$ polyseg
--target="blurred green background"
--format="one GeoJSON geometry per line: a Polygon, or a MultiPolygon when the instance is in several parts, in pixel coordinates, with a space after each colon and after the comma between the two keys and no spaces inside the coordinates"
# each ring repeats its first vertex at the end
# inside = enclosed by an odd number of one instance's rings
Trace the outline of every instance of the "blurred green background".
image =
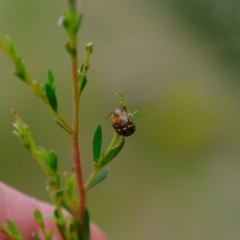
{"type": "MultiPolygon", "coordinates": [[[[120,90],[124,94],[127,107],[132,111],[138,109],[139,113],[135,120],[137,131],[132,137],[126,139],[124,150],[110,165],[111,171],[108,179],[89,193],[88,198],[91,217],[107,234],[111,240],[174,240],[237,240],[240,236],[240,32],[240,2],[233,0],[214,1],[198,0],[187,1],[167,0],[140,0],[136,1],[112,0],[93,1],[81,1],[81,9],[84,13],[84,20],[79,39],[80,57],[81,61],[85,44],[91,40],[94,44],[94,51],[91,60],[91,67],[88,75],[89,81],[82,98],[81,145],[85,178],[90,174],[92,163],[92,137],[97,125],[102,124],[105,148],[114,133],[109,120],[104,119],[117,105],[116,92],[120,90]]],[[[36,163],[11,132],[13,119],[10,113],[10,108],[15,108],[32,130],[37,143],[49,149],[55,149],[59,156],[61,172],[71,168],[72,159],[69,138],[52,120],[53,116],[37,97],[19,80],[10,74],[13,67],[8,59],[0,52],[0,110],[1,116],[0,133],[0,180],[28,194],[49,202],[45,189],[45,177],[36,163]]],[[[24,58],[31,76],[42,83],[46,81],[48,68],[52,69],[56,79],[57,91],[60,109],[67,118],[71,120],[71,95],[69,58],[63,47],[67,39],[64,29],[56,26],[57,19],[66,8],[64,0],[60,1],[0,0],[0,35],[2,39],[7,33],[11,36],[18,50],[24,58]]]]}

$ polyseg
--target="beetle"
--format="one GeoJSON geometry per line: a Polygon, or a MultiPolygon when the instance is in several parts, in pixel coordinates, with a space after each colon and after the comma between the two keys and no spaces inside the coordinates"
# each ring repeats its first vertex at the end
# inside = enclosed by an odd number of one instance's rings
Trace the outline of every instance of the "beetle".
{"type": "Polygon", "coordinates": [[[125,106],[124,105],[123,109],[119,108],[116,108],[112,114],[111,117],[112,125],[116,132],[120,135],[126,137],[131,135],[135,132],[136,128],[135,124],[133,122],[131,117],[130,117],[128,112],[125,106]]]}

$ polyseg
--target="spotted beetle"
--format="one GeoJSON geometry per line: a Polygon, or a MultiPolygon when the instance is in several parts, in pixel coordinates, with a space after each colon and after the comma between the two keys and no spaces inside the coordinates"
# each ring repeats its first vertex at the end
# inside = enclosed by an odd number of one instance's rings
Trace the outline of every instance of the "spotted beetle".
{"type": "Polygon", "coordinates": [[[128,112],[125,106],[124,105],[123,109],[119,108],[115,109],[111,117],[112,125],[116,132],[120,135],[126,137],[131,135],[135,132],[136,128],[135,124],[133,122],[131,117],[130,117],[128,112]]]}

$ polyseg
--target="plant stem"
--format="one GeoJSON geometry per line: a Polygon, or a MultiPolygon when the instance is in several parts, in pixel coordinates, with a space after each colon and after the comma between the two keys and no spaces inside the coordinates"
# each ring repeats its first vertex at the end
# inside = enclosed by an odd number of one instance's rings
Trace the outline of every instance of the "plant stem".
{"type": "MultiPolygon", "coordinates": [[[[80,203],[79,208],[79,214],[80,215],[76,216],[81,225],[82,221],[85,209],[85,192],[82,173],[80,154],[79,141],[79,135],[78,137],[79,129],[79,110],[80,102],[78,90],[78,71],[77,54],[71,56],[72,73],[73,91],[73,128],[72,143],[73,151],[74,163],[74,167],[76,175],[79,194],[80,203]]],[[[75,38],[71,40],[71,46],[77,53],[77,44],[76,37],[73,37],[75,38]]]]}

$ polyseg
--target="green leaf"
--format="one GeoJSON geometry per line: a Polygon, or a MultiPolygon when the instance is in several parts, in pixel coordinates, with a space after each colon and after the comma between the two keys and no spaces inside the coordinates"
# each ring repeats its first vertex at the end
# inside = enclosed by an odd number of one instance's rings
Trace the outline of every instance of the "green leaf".
{"type": "Polygon", "coordinates": [[[38,209],[34,211],[34,217],[40,227],[43,228],[44,226],[44,224],[41,212],[40,213],[40,209],[39,211],[38,209]]]}
{"type": "Polygon", "coordinates": [[[87,79],[86,76],[85,76],[82,81],[83,82],[79,83],[81,87],[80,88],[80,95],[82,93],[87,83],[87,79]]]}
{"type": "Polygon", "coordinates": [[[90,223],[89,225],[90,219],[89,214],[87,209],[85,209],[84,216],[83,215],[82,231],[82,240],[90,240],[90,225],[89,227],[90,223]]]}
{"type": "Polygon", "coordinates": [[[108,163],[118,155],[118,154],[122,149],[124,145],[125,141],[124,137],[123,139],[122,137],[122,141],[115,147],[110,150],[103,158],[103,161],[102,159],[100,166],[101,164],[101,167],[105,166],[108,163]]]}
{"type": "Polygon", "coordinates": [[[51,89],[55,90],[54,82],[54,78],[52,73],[50,69],[48,71],[48,84],[53,88],[51,89]]]}
{"type": "Polygon", "coordinates": [[[56,112],[57,110],[57,99],[55,94],[55,90],[52,88],[53,87],[48,84],[50,83],[46,83],[45,86],[45,90],[46,96],[49,102],[49,103],[54,111],[56,112]]]}
{"type": "Polygon", "coordinates": [[[6,36],[5,41],[6,44],[4,46],[4,44],[1,40],[0,43],[0,47],[13,62],[15,66],[16,72],[15,70],[14,75],[18,77],[22,80],[27,83],[27,81],[25,69],[24,64],[21,57],[19,55],[16,51],[11,39],[9,36],[6,36]]]}
{"type": "Polygon", "coordinates": [[[14,74],[22,80],[26,82],[25,70],[24,65],[22,59],[16,51],[11,39],[8,35],[5,40],[6,42],[6,47],[8,56],[9,56],[14,63],[15,65],[16,72],[14,74]]]}
{"type": "Polygon", "coordinates": [[[50,166],[53,171],[57,171],[58,166],[57,157],[56,153],[54,151],[50,151],[49,155],[50,159],[49,158],[50,162],[50,166]]]}
{"type": "Polygon", "coordinates": [[[102,137],[102,130],[100,125],[99,125],[96,130],[94,135],[93,142],[93,158],[95,163],[97,163],[99,160],[101,151],[102,137]]]}
{"type": "Polygon", "coordinates": [[[6,46],[10,55],[12,59],[12,61],[15,61],[15,58],[17,54],[11,39],[10,36],[6,36],[5,40],[6,44],[6,46]]]}
{"type": "Polygon", "coordinates": [[[15,62],[14,60],[16,70],[15,75],[21,79],[21,80],[26,81],[25,70],[23,62],[20,56],[18,55],[15,56],[15,62]]]}
{"type": "MultiPolygon", "coordinates": [[[[50,230],[47,234],[47,229],[46,231],[43,219],[42,214],[40,211],[41,210],[35,210],[34,213],[35,220],[36,220],[43,233],[46,240],[51,240],[54,234],[54,230],[50,230]]],[[[36,235],[32,237],[35,237],[37,239],[39,239],[39,237],[35,234],[36,235]]]]}
{"type": "Polygon", "coordinates": [[[45,86],[45,92],[48,100],[51,106],[54,111],[57,111],[57,100],[55,92],[54,78],[52,73],[51,70],[48,70],[48,81],[45,86]]]}
{"type": "Polygon", "coordinates": [[[58,188],[60,185],[60,180],[59,175],[57,172],[57,156],[54,151],[52,151],[48,152],[47,150],[42,147],[39,147],[37,152],[38,156],[38,160],[41,166],[44,171],[48,176],[50,178],[48,182],[48,184],[58,189],[58,188]],[[42,159],[40,160],[39,161],[39,156],[42,159]]]}
{"type": "Polygon", "coordinates": [[[107,168],[105,169],[96,176],[90,185],[88,189],[92,188],[93,187],[98,184],[106,178],[110,170],[111,169],[107,168]]]}
{"type": "Polygon", "coordinates": [[[16,235],[20,235],[20,233],[17,227],[11,220],[7,219],[7,223],[10,230],[12,234],[16,235]]]}
{"type": "Polygon", "coordinates": [[[23,122],[15,110],[13,110],[11,111],[13,115],[16,120],[16,122],[12,124],[16,130],[13,131],[16,136],[18,136],[22,144],[32,153],[34,151],[35,147],[34,141],[33,141],[29,127],[25,124],[23,122]]]}
{"type": "Polygon", "coordinates": [[[80,96],[83,91],[87,83],[86,72],[84,73],[83,68],[84,70],[84,65],[83,63],[80,70],[78,70],[79,79],[78,86],[78,87],[79,94],[80,96]],[[82,73],[83,74],[85,74],[84,78],[81,77],[82,73]]]}

